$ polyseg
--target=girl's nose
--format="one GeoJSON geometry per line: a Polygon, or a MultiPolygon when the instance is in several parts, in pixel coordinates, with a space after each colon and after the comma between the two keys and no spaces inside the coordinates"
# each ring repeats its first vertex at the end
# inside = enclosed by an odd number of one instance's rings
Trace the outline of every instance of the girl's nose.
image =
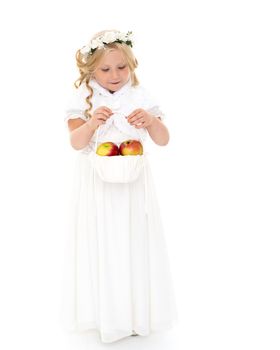
{"type": "Polygon", "coordinates": [[[111,78],[114,79],[118,79],[119,78],[119,74],[117,70],[112,70],[111,78]]]}

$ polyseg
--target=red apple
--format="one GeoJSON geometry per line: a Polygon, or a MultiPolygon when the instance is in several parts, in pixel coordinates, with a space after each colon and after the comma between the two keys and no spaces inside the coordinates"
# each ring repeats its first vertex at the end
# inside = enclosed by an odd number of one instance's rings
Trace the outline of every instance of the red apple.
{"type": "Polygon", "coordinates": [[[97,149],[96,153],[101,156],[112,156],[119,155],[119,149],[117,145],[115,143],[111,142],[108,141],[101,144],[97,147],[97,149]]]}
{"type": "Polygon", "coordinates": [[[129,155],[142,155],[143,153],[143,147],[140,141],[136,140],[126,140],[120,144],[119,149],[120,155],[126,156],[129,155]]]}

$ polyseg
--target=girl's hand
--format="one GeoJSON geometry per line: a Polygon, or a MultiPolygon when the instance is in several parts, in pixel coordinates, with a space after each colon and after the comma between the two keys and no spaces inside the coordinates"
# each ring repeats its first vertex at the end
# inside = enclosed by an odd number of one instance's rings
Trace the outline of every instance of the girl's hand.
{"type": "Polygon", "coordinates": [[[143,109],[140,108],[135,110],[129,115],[126,117],[128,122],[132,125],[135,125],[136,128],[141,128],[148,127],[152,122],[154,118],[154,116],[143,109]]]}
{"type": "Polygon", "coordinates": [[[110,118],[113,114],[112,110],[105,106],[100,106],[94,111],[92,116],[90,120],[91,125],[96,129],[102,124],[105,124],[108,118],[110,118]]]}

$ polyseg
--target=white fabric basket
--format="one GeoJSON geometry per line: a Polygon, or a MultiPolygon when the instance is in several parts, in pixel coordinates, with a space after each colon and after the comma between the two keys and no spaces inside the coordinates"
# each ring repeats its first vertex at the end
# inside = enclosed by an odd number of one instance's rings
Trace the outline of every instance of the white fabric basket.
{"type": "MultiPolygon", "coordinates": [[[[140,155],[130,155],[124,156],[120,155],[116,156],[101,156],[96,153],[98,142],[98,136],[100,125],[97,130],[97,133],[95,145],[94,152],[91,152],[90,156],[94,170],[96,171],[101,180],[105,182],[116,183],[129,183],[134,181],[137,179],[145,165],[146,158],[146,154],[140,155]]],[[[140,142],[143,144],[140,133],[139,132],[140,142]]]]}

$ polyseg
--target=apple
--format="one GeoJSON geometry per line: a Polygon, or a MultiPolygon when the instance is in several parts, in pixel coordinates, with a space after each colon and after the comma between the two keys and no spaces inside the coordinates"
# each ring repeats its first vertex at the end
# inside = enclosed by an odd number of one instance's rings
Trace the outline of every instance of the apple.
{"type": "Polygon", "coordinates": [[[120,144],[119,149],[120,155],[124,156],[131,155],[142,155],[143,153],[143,147],[140,141],[136,140],[126,140],[120,144]]]}
{"type": "Polygon", "coordinates": [[[96,153],[101,156],[112,156],[119,155],[119,149],[117,145],[115,143],[111,142],[108,141],[108,142],[101,143],[97,148],[96,153]]]}

